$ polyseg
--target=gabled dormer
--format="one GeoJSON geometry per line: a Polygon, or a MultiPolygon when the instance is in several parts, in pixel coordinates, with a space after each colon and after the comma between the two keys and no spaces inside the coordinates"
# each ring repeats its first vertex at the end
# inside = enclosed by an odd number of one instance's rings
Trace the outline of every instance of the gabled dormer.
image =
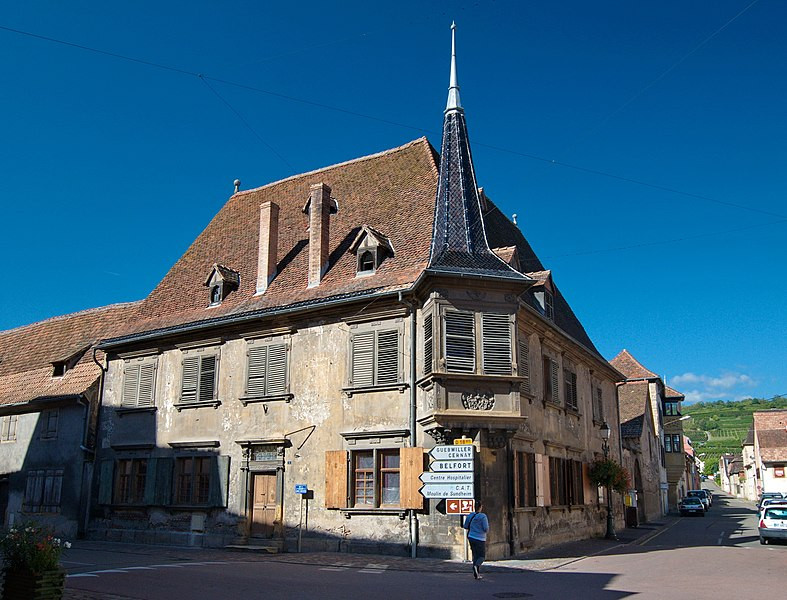
{"type": "Polygon", "coordinates": [[[66,373],[68,371],[74,368],[90,347],[90,344],[79,345],[76,350],[73,350],[64,356],[51,361],[52,367],[52,377],[63,377],[66,373]]]}
{"type": "Polygon", "coordinates": [[[374,274],[385,259],[394,255],[394,249],[389,239],[379,231],[367,225],[363,225],[350,247],[348,251],[356,255],[356,273],[358,276],[374,274]]]}
{"type": "Polygon", "coordinates": [[[215,262],[204,284],[210,290],[209,299],[209,306],[214,306],[218,305],[233,291],[239,288],[240,280],[240,275],[237,271],[216,263],[215,262]]]}
{"type": "Polygon", "coordinates": [[[527,273],[528,276],[536,280],[537,283],[530,289],[536,302],[536,306],[547,319],[554,321],[554,286],[550,270],[540,271],[527,273]]]}

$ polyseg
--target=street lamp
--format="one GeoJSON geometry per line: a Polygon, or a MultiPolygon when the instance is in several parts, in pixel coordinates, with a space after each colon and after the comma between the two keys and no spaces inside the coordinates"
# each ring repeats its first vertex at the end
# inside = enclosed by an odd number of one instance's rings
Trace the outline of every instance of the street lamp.
{"type": "Polygon", "coordinates": [[[676,419],[663,423],[663,427],[664,426],[670,425],[677,422],[686,420],[692,418],[692,415],[686,415],[676,419]]]}
{"type": "MultiPolygon", "coordinates": [[[[606,492],[607,500],[607,513],[606,532],[605,539],[618,540],[614,530],[614,526],[612,510],[611,493],[611,487],[608,483],[606,492]]],[[[611,435],[611,429],[605,421],[600,428],[600,436],[602,440],[602,447],[604,458],[607,461],[609,457],[609,446],[608,442],[611,435]]]]}

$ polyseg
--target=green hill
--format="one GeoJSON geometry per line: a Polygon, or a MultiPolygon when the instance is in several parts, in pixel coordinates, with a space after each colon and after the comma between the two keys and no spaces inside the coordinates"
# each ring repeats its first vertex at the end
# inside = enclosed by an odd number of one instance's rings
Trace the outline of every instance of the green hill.
{"type": "Polygon", "coordinates": [[[717,470],[720,455],[724,453],[740,453],[742,443],[752,422],[752,413],[761,410],[787,408],[787,397],[777,397],[772,399],[749,399],[738,401],[701,402],[682,406],[682,415],[691,415],[691,419],[684,421],[684,432],[691,440],[697,454],[706,454],[700,458],[705,461],[705,473],[710,474],[717,470]]]}

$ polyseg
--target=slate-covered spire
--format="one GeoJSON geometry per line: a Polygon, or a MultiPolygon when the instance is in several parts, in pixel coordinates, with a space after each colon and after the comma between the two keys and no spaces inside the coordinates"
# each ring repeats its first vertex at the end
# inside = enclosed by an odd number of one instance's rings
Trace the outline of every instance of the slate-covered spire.
{"type": "Polygon", "coordinates": [[[464,111],[460,102],[456,71],[455,33],[457,27],[452,23],[452,52],[449,91],[444,117],[439,179],[436,203],[434,227],[430,255],[429,270],[435,272],[494,276],[518,279],[527,279],[500,259],[490,250],[485,233],[479,192],[475,176],[464,111]]]}

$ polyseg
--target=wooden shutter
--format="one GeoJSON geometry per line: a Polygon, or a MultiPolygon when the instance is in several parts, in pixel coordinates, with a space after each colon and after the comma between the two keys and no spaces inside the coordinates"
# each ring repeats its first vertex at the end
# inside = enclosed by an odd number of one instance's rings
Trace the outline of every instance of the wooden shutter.
{"type": "Polygon", "coordinates": [[[420,447],[400,448],[400,504],[401,508],[422,510],[424,505],[424,498],[419,491],[423,484],[419,478],[424,470],[424,449],[420,447]]]}
{"type": "Polygon", "coordinates": [[[326,464],[325,477],[325,508],[343,508],[347,507],[348,485],[348,480],[347,476],[349,455],[347,451],[343,450],[325,451],[326,464]]]}
{"type": "Polygon", "coordinates": [[[424,359],[423,370],[424,374],[430,374],[433,370],[433,316],[430,314],[424,318],[424,359]]]}
{"type": "Polygon", "coordinates": [[[531,393],[530,383],[529,347],[528,340],[524,333],[520,331],[519,348],[519,363],[518,361],[519,376],[526,378],[520,385],[520,393],[531,393]]]}
{"type": "Polygon", "coordinates": [[[578,400],[577,399],[576,378],[576,374],[568,369],[564,369],[564,387],[565,403],[566,407],[576,409],[578,400]]]}
{"type": "Polygon", "coordinates": [[[158,506],[165,506],[171,503],[172,492],[173,458],[159,458],[156,462],[156,469],[155,474],[148,470],[148,476],[155,476],[155,489],[154,504],[158,506]]]}
{"type": "Polygon", "coordinates": [[[217,357],[214,355],[202,356],[200,367],[199,378],[198,402],[209,402],[215,399],[216,376],[217,366],[217,357]]]}
{"type": "Polygon", "coordinates": [[[137,406],[142,407],[154,406],[155,373],[156,365],[152,362],[140,364],[139,390],[137,402],[137,406]]]}
{"type": "Polygon", "coordinates": [[[525,453],[527,468],[527,506],[533,507],[537,505],[537,501],[536,464],[535,455],[530,453],[525,453]]]}
{"type": "Polygon", "coordinates": [[[367,332],[354,334],[351,339],[351,358],[352,364],[350,385],[354,387],[369,386],[374,385],[374,368],[375,334],[374,330],[367,332]]]}
{"type": "Polygon", "coordinates": [[[200,356],[191,356],[183,358],[182,393],[181,398],[182,402],[197,402],[197,389],[199,381],[200,361],[200,356]]]}
{"type": "Polygon", "coordinates": [[[379,385],[395,383],[399,381],[399,334],[397,330],[377,331],[377,344],[376,379],[375,384],[379,385]]]}
{"type": "Polygon", "coordinates": [[[248,396],[265,396],[266,372],[268,350],[268,346],[263,345],[249,348],[248,352],[247,389],[248,396]]]}
{"type": "Polygon", "coordinates": [[[146,505],[153,505],[155,501],[157,462],[157,458],[149,458],[147,459],[143,459],[146,463],[146,472],[143,499],[143,503],[146,505]]]}
{"type": "Polygon", "coordinates": [[[445,313],[445,326],[444,330],[445,340],[445,356],[446,370],[450,372],[474,372],[476,360],[475,353],[475,329],[474,325],[475,317],[473,313],[449,311],[445,313]]]}
{"type": "Polygon", "coordinates": [[[499,314],[483,313],[482,318],[482,349],[483,371],[485,374],[512,375],[511,329],[509,315],[499,314]]]}
{"type": "Polygon", "coordinates": [[[209,505],[216,507],[226,507],[228,498],[229,462],[231,457],[222,455],[213,457],[210,463],[209,505]]]}
{"type": "Polygon", "coordinates": [[[268,368],[267,378],[266,395],[279,395],[287,393],[287,371],[288,353],[287,344],[282,343],[273,344],[268,347],[268,368]]]}
{"type": "Polygon", "coordinates": [[[559,403],[559,395],[558,391],[559,387],[559,370],[558,363],[552,359],[548,359],[550,368],[551,396],[551,400],[556,403],[559,403]]]}
{"type": "Polygon", "coordinates": [[[136,407],[139,391],[140,365],[127,365],[124,372],[124,379],[122,392],[121,405],[123,407],[136,407]]]}
{"type": "Polygon", "coordinates": [[[605,417],[604,416],[604,412],[603,397],[602,388],[596,386],[596,392],[597,400],[596,398],[597,405],[597,409],[598,413],[597,417],[599,421],[604,421],[605,417]]]}
{"type": "Polygon", "coordinates": [[[112,501],[113,477],[114,465],[114,460],[102,460],[100,465],[99,480],[99,486],[98,503],[102,505],[110,505],[112,501]]]}

